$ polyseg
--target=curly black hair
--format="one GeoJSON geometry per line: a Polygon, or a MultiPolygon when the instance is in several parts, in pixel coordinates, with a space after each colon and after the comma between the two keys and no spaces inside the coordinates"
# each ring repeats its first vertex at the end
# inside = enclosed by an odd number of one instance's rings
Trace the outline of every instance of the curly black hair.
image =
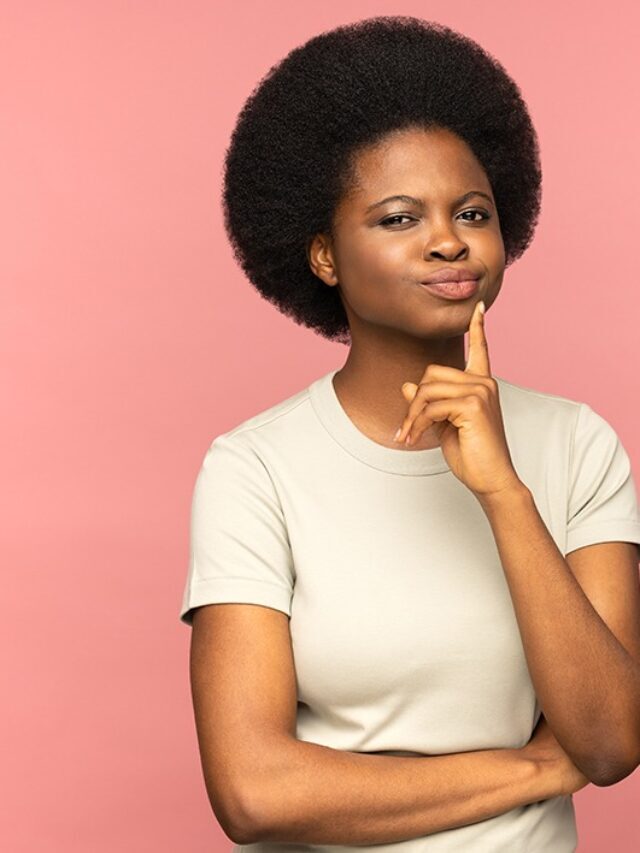
{"type": "Polygon", "coordinates": [[[467,143],[487,174],[497,205],[507,266],[520,256],[531,242],[540,211],[541,173],[537,136],[519,89],[500,63],[473,40],[439,23],[406,16],[379,16],[344,25],[311,38],[270,69],[251,93],[240,112],[225,155],[222,197],[225,228],[237,261],[260,294],[296,322],[314,329],[326,338],[347,344],[351,341],[347,317],[338,290],[325,284],[310,268],[307,249],[315,233],[331,234],[334,212],[353,179],[354,154],[395,130],[411,127],[450,129],[467,143]]]}

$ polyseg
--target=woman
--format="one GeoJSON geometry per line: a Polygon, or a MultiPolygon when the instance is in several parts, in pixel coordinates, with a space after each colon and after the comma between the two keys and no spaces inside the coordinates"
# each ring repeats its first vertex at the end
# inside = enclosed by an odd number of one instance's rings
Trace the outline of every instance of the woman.
{"type": "Polygon", "coordinates": [[[529,389],[492,375],[483,313],[499,295],[505,270],[531,242],[540,207],[541,174],[536,136],[518,88],[499,63],[472,41],[444,26],[408,17],[372,18],[319,35],[293,51],[260,82],[239,116],[227,154],[224,193],[225,224],[238,261],[261,294],[294,320],[350,347],[344,366],[213,440],[198,475],[193,496],[190,565],[180,616],[192,629],[191,679],[200,750],[208,796],[222,828],[237,845],[255,844],[258,851],[366,848],[418,851],[574,851],[578,840],[571,795],[589,782],[608,785],[631,773],[639,760],[640,612],[637,566],[640,520],[629,459],[613,428],[587,404],[529,389]]]}

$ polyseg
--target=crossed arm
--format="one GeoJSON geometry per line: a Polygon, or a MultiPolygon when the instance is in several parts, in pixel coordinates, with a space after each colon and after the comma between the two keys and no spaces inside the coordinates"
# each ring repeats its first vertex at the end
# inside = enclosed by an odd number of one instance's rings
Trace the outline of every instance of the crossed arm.
{"type": "Polygon", "coordinates": [[[539,513],[530,489],[525,486],[480,501],[492,528],[516,614],[530,674],[542,711],[559,743],[581,771],[595,783],[612,784],[629,775],[640,764],[640,588],[638,574],[638,545],[627,542],[603,542],[577,549],[563,557],[539,513]]]}

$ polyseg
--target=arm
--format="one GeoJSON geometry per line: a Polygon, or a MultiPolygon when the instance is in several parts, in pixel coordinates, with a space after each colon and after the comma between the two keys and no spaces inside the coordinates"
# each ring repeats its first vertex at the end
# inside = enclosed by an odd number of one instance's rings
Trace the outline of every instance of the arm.
{"type": "MultiPolygon", "coordinates": [[[[640,654],[631,654],[618,639],[594,607],[559,550],[539,514],[530,490],[524,484],[479,500],[491,525],[511,594],[531,677],[544,714],[561,745],[578,768],[595,784],[606,785],[620,781],[638,765],[640,750],[640,654]]],[[[637,602],[637,546],[625,543],[607,543],[617,548],[615,565],[601,561],[597,565],[598,587],[609,586],[610,612],[626,608],[629,641],[626,646],[638,650],[637,602]],[[623,584],[622,577],[627,578],[624,592],[614,584],[623,584]]]]}
{"type": "Polygon", "coordinates": [[[533,739],[521,749],[483,750],[445,755],[408,757],[347,752],[296,739],[297,692],[295,670],[287,615],[271,607],[236,603],[201,606],[194,611],[190,666],[196,726],[205,783],[212,808],[224,832],[238,845],[264,840],[338,844],[369,844],[399,841],[490,818],[522,805],[573,792],[575,780],[565,753],[531,750],[533,739]]]}
{"type": "Polygon", "coordinates": [[[280,738],[269,743],[260,774],[254,781],[257,790],[250,832],[240,833],[244,844],[260,841],[292,842],[329,845],[365,845],[397,842],[485,820],[520,806],[568,793],[558,762],[547,765],[529,758],[522,749],[496,749],[431,756],[403,757],[347,752],[289,738],[280,738]]]}

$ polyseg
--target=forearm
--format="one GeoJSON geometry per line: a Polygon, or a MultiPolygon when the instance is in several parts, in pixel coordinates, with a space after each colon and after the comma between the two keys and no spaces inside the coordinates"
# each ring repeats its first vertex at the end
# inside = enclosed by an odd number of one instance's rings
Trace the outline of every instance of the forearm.
{"type": "Polygon", "coordinates": [[[277,758],[265,763],[261,780],[256,780],[257,789],[254,819],[244,842],[269,841],[335,845],[359,845],[397,842],[469,824],[499,815],[517,807],[563,794],[562,779],[555,766],[547,767],[534,761],[519,749],[499,749],[431,756],[404,757],[350,752],[288,738],[270,752],[277,758]]]}
{"type": "Polygon", "coordinates": [[[560,744],[583,773],[594,781],[606,766],[623,765],[637,739],[637,723],[640,706],[640,673],[637,665],[590,603],[539,514],[532,493],[523,485],[502,496],[479,500],[491,525],[514,606],[530,675],[543,712],[560,744]]]}

